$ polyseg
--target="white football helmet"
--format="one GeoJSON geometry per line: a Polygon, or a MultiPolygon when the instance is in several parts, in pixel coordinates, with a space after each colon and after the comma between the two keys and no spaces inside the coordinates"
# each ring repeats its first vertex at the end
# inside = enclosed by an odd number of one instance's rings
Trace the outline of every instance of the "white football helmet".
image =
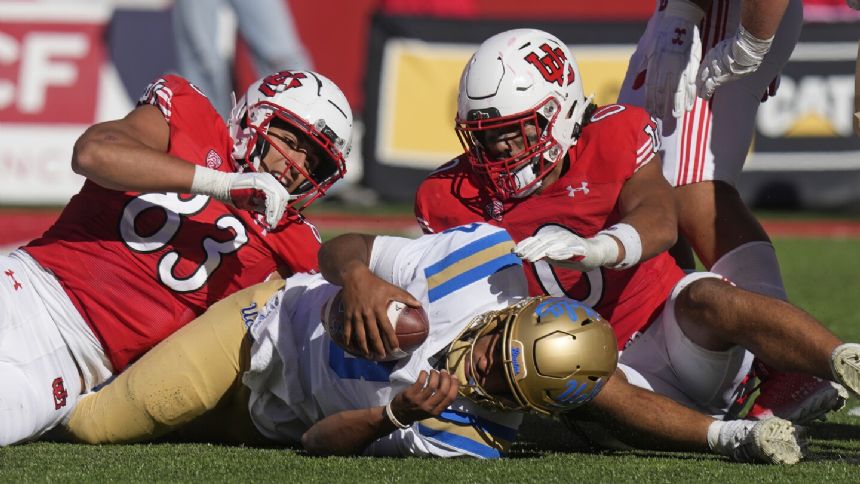
{"type": "MultiPolygon", "coordinates": [[[[288,207],[300,211],[322,196],[333,183],[344,176],[346,171],[345,160],[351,148],[353,117],[348,101],[342,92],[332,81],[317,73],[309,71],[281,71],[258,80],[249,87],[246,93],[233,107],[228,124],[233,143],[232,159],[236,172],[259,171],[262,158],[271,147],[277,149],[288,161],[286,171],[293,167],[304,176],[306,181],[291,193],[288,207]],[[319,165],[309,172],[293,161],[273,143],[268,133],[269,127],[275,118],[297,129],[318,146],[322,155],[319,165]]],[[[285,173],[272,174],[281,181],[285,173]]]]}
{"type": "Polygon", "coordinates": [[[491,189],[502,199],[526,197],[539,187],[543,178],[563,159],[580,134],[583,116],[590,103],[583,94],[582,81],[578,66],[566,45],[549,33],[534,29],[516,29],[497,34],[483,42],[465,67],[459,85],[458,109],[455,129],[475,171],[486,176],[491,189]],[[517,132],[522,136],[523,149],[500,156],[491,156],[485,143],[488,133],[517,132]],[[537,127],[537,135],[526,136],[526,126],[537,127]]]}

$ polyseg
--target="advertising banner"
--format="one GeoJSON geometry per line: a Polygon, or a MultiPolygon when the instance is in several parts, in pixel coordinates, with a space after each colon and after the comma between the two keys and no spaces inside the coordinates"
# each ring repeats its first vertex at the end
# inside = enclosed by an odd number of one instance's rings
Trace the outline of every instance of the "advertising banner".
{"type": "MultiPolygon", "coordinates": [[[[366,136],[364,146],[365,182],[388,199],[410,201],[421,178],[463,151],[453,131],[459,76],[472,51],[485,39],[497,32],[523,26],[515,22],[446,20],[377,16],[372,26],[366,83],[366,136]]],[[[806,24],[800,41],[782,77],[777,95],[761,105],[757,119],[757,132],[745,170],[758,175],[743,177],[750,197],[759,196],[755,192],[771,185],[802,184],[811,174],[829,181],[836,199],[822,200],[817,187],[795,187],[793,196],[805,205],[838,205],[850,202],[838,185],[853,180],[852,191],[860,175],[860,141],[852,136],[853,74],[860,23],[837,24],[806,24]],[[814,199],[807,200],[806,189],[814,199]]],[[[614,103],[627,69],[627,62],[645,25],[640,22],[566,22],[528,23],[555,34],[568,44],[581,69],[586,94],[594,93],[596,104],[614,103]]]]}

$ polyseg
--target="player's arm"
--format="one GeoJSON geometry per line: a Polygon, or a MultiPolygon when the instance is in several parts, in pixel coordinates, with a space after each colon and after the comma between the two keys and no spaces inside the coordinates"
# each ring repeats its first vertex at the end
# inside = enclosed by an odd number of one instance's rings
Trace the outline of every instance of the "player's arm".
{"type": "MultiPolygon", "coordinates": [[[[344,234],[328,241],[322,245],[318,257],[322,275],[330,282],[343,287],[343,300],[344,312],[343,335],[351,353],[368,358],[382,358],[387,354],[386,347],[393,349],[398,348],[397,337],[387,315],[388,304],[392,301],[400,301],[412,307],[420,307],[421,303],[406,291],[376,275],[371,270],[371,258],[376,236],[359,234],[344,234]]],[[[381,258],[391,259],[393,254],[378,254],[377,260],[381,258]]]]}
{"type": "Polygon", "coordinates": [[[459,383],[456,377],[444,371],[431,370],[429,374],[422,370],[416,382],[395,397],[388,406],[380,406],[364,409],[343,411],[329,416],[317,422],[303,434],[301,441],[304,448],[313,454],[326,455],[352,455],[359,454],[372,443],[396,430],[409,428],[416,421],[440,415],[456,398],[459,387],[459,383]]]}
{"type": "Polygon", "coordinates": [[[741,10],[741,25],[751,34],[760,39],[769,39],[774,36],[781,22],[790,0],[743,0],[741,10]]]}
{"type": "Polygon", "coordinates": [[[566,230],[546,230],[542,233],[522,240],[516,245],[514,252],[520,257],[533,263],[543,259],[554,265],[584,272],[601,267],[616,269],[625,269],[656,255],[672,246],[677,238],[677,208],[671,187],[662,175],[659,155],[655,154],[653,158],[632,175],[625,183],[619,195],[620,221],[602,230],[592,237],[585,238],[566,230]]]}
{"type": "Polygon", "coordinates": [[[142,105],[129,113],[125,118],[96,124],[87,129],[75,144],[72,159],[72,169],[77,173],[84,176],[102,186],[113,190],[148,192],[152,191],[189,192],[194,174],[194,165],[167,154],[169,138],[169,126],[158,109],[150,105],[142,105]]]}
{"type": "Polygon", "coordinates": [[[263,213],[269,226],[275,227],[285,213],[290,193],[269,173],[227,173],[197,165],[169,154],[170,132],[168,122],[158,108],[149,104],[142,104],[122,119],[95,124],[85,131],[75,144],[71,162],[73,171],[108,189],[137,192],[164,192],[187,193],[206,195],[241,209],[263,213]]]}
{"type": "MultiPolygon", "coordinates": [[[[677,222],[678,206],[671,187],[663,175],[661,168],[662,164],[659,154],[655,154],[653,159],[641,168],[624,184],[619,197],[619,205],[622,216],[620,223],[630,225],[638,233],[641,246],[641,255],[639,260],[647,260],[672,247],[677,239],[677,222]]],[[[615,264],[626,258],[625,246],[620,239],[616,238],[619,243],[619,253],[615,264]]]]}

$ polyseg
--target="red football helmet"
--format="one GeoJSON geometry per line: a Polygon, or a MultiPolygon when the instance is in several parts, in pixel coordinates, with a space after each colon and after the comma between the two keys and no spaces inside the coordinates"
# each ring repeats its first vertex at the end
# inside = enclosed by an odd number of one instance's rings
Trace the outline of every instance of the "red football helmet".
{"type": "Polygon", "coordinates": [[[455,129],[474,170],[486,177],[490,189],[501,199],[526,197],[541,186],[542,181],[577,141],[585,112],[590,102],[583,94],[582,82],[578,67],[568,48],[555,36],[536,29],[515,29],[495,35],[481,44],[464,69],[459,86],[458,109],[455,129]],[[517,139],[505,153],[494,153],[489,149],[501,133],[503,140],[517,139]]]}
{"type": "Polygon", "coordinates": [[[249,87],[246,93],[234,106],[228,123],[233,143],[232,159],[236,172],[259,171],[262,158],[268,150],[274,148],[287,159],[287,166],[281,174],[272,173],[281,181],[288,170],[293,169],[302,174],[306,180],[296,189],[292,190],[288,207],[300,211],[325,194],[326,190],[346,173],[345,159],[348,155],[351,147],[353,120],[349,104],[343,93],[332,81],[317,73],[309,71],[281,71],[258,80],[249,87]],[[268,132],[273,120],[278,120],[297,130],[315,145],[322,155],[319,163],[310,171],[293,161],[272,140],[268,132]]]}

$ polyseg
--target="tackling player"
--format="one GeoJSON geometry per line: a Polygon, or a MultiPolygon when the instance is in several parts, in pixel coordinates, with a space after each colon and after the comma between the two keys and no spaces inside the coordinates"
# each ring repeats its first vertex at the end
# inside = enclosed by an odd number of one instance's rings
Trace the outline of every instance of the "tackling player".
{"type": "MultiPolygon", "coordinates": [[[[523,410],[553,415],[592,400],[616,368],[617,350],[611,328],[590,308],[570,299],[554,297],[528,298],[520,260],[511,253],[514,243],[504,230],[484,224],[473,224],[417,239],[349,234],[326,243],[319,255],[324,276],[303,274],[247,289],[213,306],[205,315],[169,337],[104,388],[81,399],[69,419],[68,430],[75,438],[89,443],[134,441],[156,437],[192,421],[192,427],[208,429],[205,438],[244,443],[269,440],[323,454],[412,455],[501,457],[516,437],[523,410]],[[334,342],[324,330],[321,314],[340,289],[343,284],[343,301],[373,299],[379,292],[401,301],[415,296],[431,318],[430,332],[423,344],[404,360],[381,362],[352,356],[334,342]],[[233,418],[224,407],[233,406],[233,418]]],[[[194,431],[186,431],[185,437],[198,437],[194,431]]]]}
{"type": "Polygon", "coordinates": [[[88,178],[79,193],[72,198],[54,225],[39,238],[0,260],[0,346],[0,446],[33,439],[62,420],[81,394],[102,383],[224,296],[263,280],[276,270],[285,275],[316,269],[319,235],[299,212],[343,175],[351,138],[352,113],[345,97],[331,81],[311,71],[282,71],[254,82],[234,109],[228,127],[202,93],[181,77],[166,76],[150,85],[136,107],[125,118],[93,125],[78,139],[73,152],[72,168],[88,178]]]}
{"type": "Polygon", "coordinates": [[[784,302],[739,289],[715,273],[684,274],[665,250],[674,243],[676,209],[671,188],[661,174],[654,122],[642,109],[624,104],[593,108],[583,94],[579,70],[566,46],[549,33],[531,29],[518,29],[499,34],[485,41],[469,61],[461,78],[456,129],[467,152],[432,173],[421,185],[416,196],[416,216],[426,231],[436,232],[464,223],[483,221],[506,228],[517,243],[515,252],[530,263],[525,267],[531,293],[572,297],[591,305],[611,323],[623,350],[620,361],[633,369],[625,374],[630,383],[670,397],[701,414],[654,395],[647,398],[620,398],[632,389],[621,379],[613,379],[593,404],[612,420],[649,436],[638,444],[729,453],[736,459],[791,463],[800,458],[800,447],[779,442],[763,453],[748,455],[724,444],[743,442],[748,435],[791,436],[793,426],[782,419],[735,423],[715,421],[706,415],[724,416],[733,401],[732,395],[751,365],[753,351],[765,361],[785,370],[792,370],[847,384],[853,392],[860,390],[860,345],[844,344],[804,312],[784,302]]]}
{"type": "MultiPolygon", "coordinates": [[[[783,300],[787,298],[774,249],[766,232],[742,200],[736,188],[755,130],[756,114],[760,103],[775,93],[780,73],[798,40],[803,22],[801,0],[665,0],[656,2],[655,11],[631,59],[618,102],[646,107],[656,118],[662,145],[663,172],[679,200],[679,226],[683,239],[672,251],[685,269],[696,269],[687,242],[707,269],[725,276],[741,287],[783,300]]],[[[811,419],[845,404],[839,390],[829,382],[806,375],[783,373],[757,363],[755,374],[762,380],[760,395],[747,415],[756,419],[776,415],[798,421],[811,419]]]]}

